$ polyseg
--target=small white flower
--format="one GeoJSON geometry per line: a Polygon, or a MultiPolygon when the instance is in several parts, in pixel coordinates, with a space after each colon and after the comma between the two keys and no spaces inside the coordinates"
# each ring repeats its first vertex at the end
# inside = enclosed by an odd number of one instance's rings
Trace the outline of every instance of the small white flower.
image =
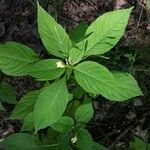
{"type": "Polygon", "coordinates": [[[65,68],[65,65],[60,61],[56,63],[58,69],[59,68],[65,68]]]}
{"type": "Polygon", "coordinates": [[[71,137],[71,141],[74,145],[77,141],[77,137],[76,136],[72,138],[71,137]]]}

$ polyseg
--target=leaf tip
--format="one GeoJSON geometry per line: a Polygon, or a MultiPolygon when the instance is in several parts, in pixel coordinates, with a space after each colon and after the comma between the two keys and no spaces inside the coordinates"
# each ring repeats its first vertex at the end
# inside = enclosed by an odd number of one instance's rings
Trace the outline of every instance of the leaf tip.
{"type": "Polygon", "coordinates": [[[129,15],[131,13],[134,8],[134,6],[131,7],[127,9],[129,11],[129,15]]]}
{"type": "Polygon", "coordinates": [[[38,0],[37,1],[37,5],[39,8],[40,5],[38,0]]]}

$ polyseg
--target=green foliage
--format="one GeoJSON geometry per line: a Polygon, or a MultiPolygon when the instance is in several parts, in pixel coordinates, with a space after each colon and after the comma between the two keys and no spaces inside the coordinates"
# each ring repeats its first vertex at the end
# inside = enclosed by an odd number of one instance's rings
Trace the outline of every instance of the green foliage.
{"type": "Polygon", "coordinates": [[[84,104],[77,108],[76,112],[75,113],[75,117],[74,117],[76,121],[76,122],[81,123],[85,123],[85,124],[89,122],[93,116],[94,114],[94,112],[93,108],[92,103],[87,103],[89,104],[84,104]]]}
{"type": "Polygon", "coordinates": [[[85,92],[81,87],[76,87],[73,91],[73,95],[76,99],[80,99],[84,96],[85,92]]]}
{"type": "Polygon", "coordinates": [[[69,64],[74,65],[81,61],[84,55],[84,51],[79,50],[81,49],[76,48],[72,48],[69,53],[69,60],[68,58],[69,64]]]}
{"type": "Polygon", "coordinates": [[[101,65],[95,62],[88,61],[84,61],[86,62],[81,63],[74,68],[75,77],[77,81],[82,88],[90,93],[96,94],[100,94],[104,96],[106,98],[110,100],[117,101],[123,101],[139,95],[142,95],[142,93],[137,84],[135,80],[131,75],[123,74],[112,74],[108,69],[101,65]]]}
{"type": "Polygon", "coordinates": [[[0,111],[4,111],[5,110],[2,104],[1,103],[0,101],[0,111]]]}
{"type": "Polygon", "coordinates": [[[150,0],[147,0],[146,8],[147,7],[149,10],[150,6],[150,0]]]}
{"type": "Polygon", "coordinates": [[[15,91],[11,85],[7,83],[3,82],[0,84],[0,102],[3,102],[11,104],[15,104],[16,102],[16,98],[15,91]]]}
{"type": "Polygon", "coordinates": [[[43,81],[49,80],[53,80],[59,77],[64,73],[65,70],[65,66],[64,68],[59,68],[57,67],[57,63],[60,62],[61,64],[61,61],[56,59],[47,59],[49,60],[45,60],[39,61],[33,65],[32,64],[32,68],[29,69],[30,75],[33,77],[38,79],[39,80],[45,80],[43,81]]]}
{"type": "Polygon", "coordinates": [[[30,69],[31,64],[39,60],[37,56],[34,52],[33,50],[32,50],[28,47],[18,43],[12,42],[7,42],[5,43],[0,45],[0,71],[1,69],[3,73],[14,76],[18,76],[27,75],[28,73],[29,67],[30,69]]]}
{"type": "Polygon", "coordinates": [[[83,22],[81,22],[75,29],[70,32],[70,37],[73,42],[77,43],[84,39],[85,37],[86,29],[87,31],[88,27],[87,23],[83,22]]]}
{"type": "Polygon", "coordinates": [[[47,87],[41,92],[35,105],[34,112],[34,121],[36,130],[38,130],[46,127],[56,122],[63,114],[67,106],[69,99],[69,94],[67,88],[65,84],[65,80],[63,79],[58,81],[57,81],[47,87]]]}
{"type": "Polygon", "coordinates": [[[85,129],[81,128],[82,129],[77,130],[77,136],[76,134],[77,138],[77,146],[79,150],[92,150],[93,141],[91,136],[89,132],[85,129]]]}
{"type": "Polygon", "coordinates": [[[100,94],[107,98],[111,100],[118,100],[119,98],[116,85],[116,80],[115,80],[113,75],[108,69],[101,65],[95,62],[88,61],[84,61],[86,62],[81,63],[74,68],[74,71],[75,77],[80,86],[86,91],[87,91],[90,93],[96,94],[100,94]]]}
{"type": "Polygon", "coordinates": [[[4,111],[5,109],[2,104],[2,103],[15,104],[16,104],[16,95],[15,91],[11,85],[5,82],[1,82],[0,85],[0,111],[4,111]]]}
{"type": "Polygon", "coordinates": [[[93,148],[92,146],[93,150],[109,150],[107,148],[100,144],[95,142],[93,142],[93,148]]]}
{"type": "Polygon", "coordinates": [[[72,47],[70,38],[69,37],[63,28],[43,9],[42,8],[42,7],[38,5],[38,30],[43,43],[48,52],[58,57],[63,58],[67,58],[69,54],[69,51],[71,48],[72,47]]]}
{"type": "Polygon", "coordinates": [[[57,138],[58,146],[54,149],[57,150],[73,150],[69,144],[69,140],[70,140],[68,135],[64,134],[60,134],[57,138]]]}
{"type": "Polygon", "coordinates": [[[41,81],[46,82],[43,87],[39,90],[34,91],[27,94],[21,99],[15,107],[11,115],[11,119],[17,119],[23,121],[23,125],[21,131],[36,131],[36,134],[41,133],[43,128],[47,128],[51,133],[39,137],[45,143],[44,147],[38,139],[31,135],[22,133],[12,135],[3,140],[2,144],[6,150],[29,149],[40,149],[46,148],[54,150],[70,150],[74,148],[81,150],[103,149],[103,146],[94,142],[89,132],[84,128],[93,116],[94,114],[91,96],[100,95],[109,100],[116,101],[123,101],[128,100],[136,96],[143,95],[136,81],[133,76],[127,73],[113,72],[109,71],[106,67],[99,63],[87,60],[87,57],[93,55],[99,55],[107,52],[114,46],[115,46],[123,34],[132,8],[128,9],[119,10],[107,13],[97,19],[88,27],[87,23],[82,23],[71,32],[69,37],[64,28],[60,25],[38,4],[37,14],[38,30],[42,41],[47,51],[50,55],[54,55],[52,59],[41,60],[31,49],[24,45],[12,42],[8,42],[0,45],[0,70],[4,73],[8,75],[18,76],[29,75],[41,81]]]}
{"type": "Polygon", "coordinates": [[[117,82],[117,84],[119,88],[119,92],[122,97],[123,100],[129,99],[133,97],[140,96],[138,95],[143,95],[136,81],[133,77],[133,76],[127,73],[123,73],[117,72],[118,73],[113,73],[113,75],[115,78],[117,82]]]}
{"type": "Polygon", "coordinates": [[[67,133],[65,132],[71,131],[72,127],[73,129],[74,124],[74,120],[71,118],[66,116],[62,116],[57,122],[51,125],[52,128],[57,131],[63,133],[67,133]]]}
{"type": "Polygon", "coordinates": [[[6,138],[1,142],[2,148],[4,148],[6,150],[42,150],[42,147],[40,147],[42,144],[36,137],[25,133],[19,133],[17,134],[13,134],[6,138]]]}
{"type": "Polygon", "coordinates": [[[14,119],[19,119],[21,120],[25,118],[23,117],[25,117],[30,113],[33,111],[34,107],[35,104],[40,93],[40,91],[36,90],[38,91],[33,91],[24,96],[18,103],[15,107],[11,115],[11,118],[14,119]]]}
{"type": "Polygon", "coordinates": [[[128,20],[132,8],[129,9],[119,10],[104,14],[97,19],[90,25],[86,31],[85,35],[87,35],[91,34],[90,36],[83,41],[79,42],[78,44],[79,48],[85,51],[85,56],[96,55],[102,54],[108,52],[112,47],[116,45],[119,40],[122,36],[125,30],[128,20]]]}
{"type": "Polygon", "coordinates": [[[150,145],[146,144],[144,141],[137,137],[134,137],[134,141],[132,142],[130,142],[130,149],[133,150],[149,150],[150,146],[150,145]]]}
{"type": "Polygon", "coordinates": [[[32,112],[28,114],[24,119],[23,124],[21,130],[22,131],[34,131],[34,112],[32,112]]]}

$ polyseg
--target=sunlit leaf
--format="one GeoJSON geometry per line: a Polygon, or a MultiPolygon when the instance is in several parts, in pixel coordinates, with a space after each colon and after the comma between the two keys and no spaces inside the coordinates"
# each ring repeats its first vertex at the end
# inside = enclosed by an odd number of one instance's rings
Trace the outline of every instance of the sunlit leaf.
{"type": "Polygon", "coordinates": [[[58,80],[60,81],[55,82],[47,87],[41,92],[35,105],[34,112],[34,121],[36,130],[42,129],[53,124],[53,123],[57,122],[60,117],[61,117],[65,110],[68,102],[69,100],[69,94],[67,89],[66,84],[64,79],[58,80]]]}

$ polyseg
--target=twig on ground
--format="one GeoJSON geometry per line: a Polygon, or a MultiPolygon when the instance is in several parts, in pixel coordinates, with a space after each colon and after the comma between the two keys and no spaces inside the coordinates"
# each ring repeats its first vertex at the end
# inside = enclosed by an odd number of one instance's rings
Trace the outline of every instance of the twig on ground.
{"type": "Polygon", "coordinates": [[[128,127],[130,128],[127,128],[124,132],[120,134],[109,148],[109,149],[113,149],[114,147],[123,136],[129,132],[132,128],[133,127],[128,127]]]}
{"type": "Polygon", "coordinates": [[[100,15],[100,12],[98,8],[90,1],[88,0],[84,0],[91,5],[91,6],[95,8],[95,9],[100,15]]]}

